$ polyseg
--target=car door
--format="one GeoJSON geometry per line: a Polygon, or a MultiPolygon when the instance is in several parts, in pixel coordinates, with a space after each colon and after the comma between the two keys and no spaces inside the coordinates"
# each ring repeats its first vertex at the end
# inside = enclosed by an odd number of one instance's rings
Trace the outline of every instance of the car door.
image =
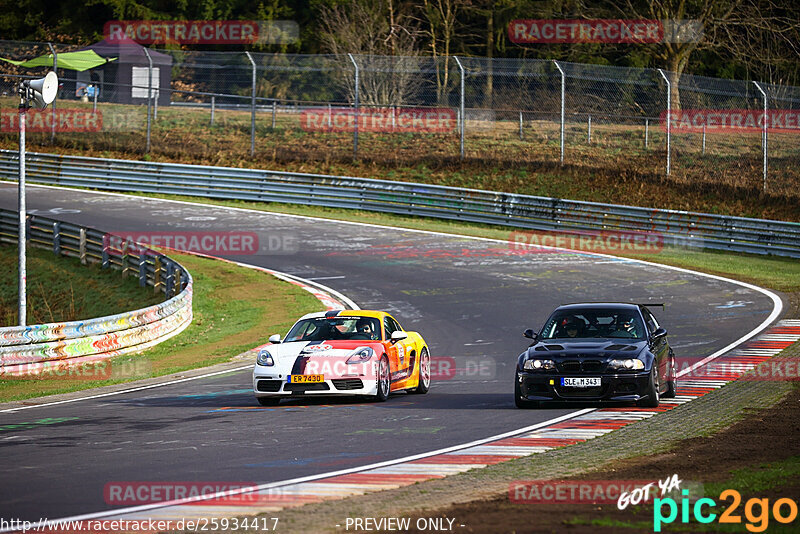
{"type": "Polygon", "coordinates": [[[395,343],[391,343],[390,339],[393,331],[403,330],[402,328],[393,317],[388,315],[384,317],[384,328],[389,349],[390,355],[390,361],[393,357],[397,365],[392,370],[397,372],[393,374],[396,379],[404,379],[410,372],[410,366],[412,362],[410,360],[411,346],[408,338],[399,341],[395,343]]]}

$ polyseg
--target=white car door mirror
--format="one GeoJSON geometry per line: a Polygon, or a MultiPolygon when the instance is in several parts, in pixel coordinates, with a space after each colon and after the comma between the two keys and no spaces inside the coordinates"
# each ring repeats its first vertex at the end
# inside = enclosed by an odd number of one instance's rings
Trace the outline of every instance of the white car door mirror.
{"type": "Polygon", "coordinates": [[[399,331],[396,331],[392,332],[390,340],[394,343],[407,338],[409,336],[406,332],[397,330],[399,331]]]}
{"type": "Polygon", "coordinates": [[[275,334],[269,337],[269,341],[270,343],[277,344],[281,343],[281,338],[280,334],[275,334]]]}

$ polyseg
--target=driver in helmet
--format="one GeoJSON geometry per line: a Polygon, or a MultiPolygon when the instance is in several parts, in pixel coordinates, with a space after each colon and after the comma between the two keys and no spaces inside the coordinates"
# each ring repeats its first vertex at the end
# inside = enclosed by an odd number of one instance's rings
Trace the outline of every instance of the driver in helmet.
{"type": "Polygon", "coordinates": [[[356,324],[356,329],[357,333],[366,336],[368,339],[373,340],[377,339],[374,329],[373,321],[369,318],[363,317],[359,318],[356,324]]]}

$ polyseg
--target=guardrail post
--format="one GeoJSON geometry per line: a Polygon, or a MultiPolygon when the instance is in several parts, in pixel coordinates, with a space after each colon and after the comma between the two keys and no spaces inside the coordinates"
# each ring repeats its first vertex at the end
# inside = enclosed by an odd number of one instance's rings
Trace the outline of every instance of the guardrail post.
{"type": "Polygon", "coordinates": [[[359,107],[359,67],[352,54],[347,54],[355,69],[354,76],[354,127],[353,148],[354,152],[353,159],[357,161],[358,155],[358,139],[359,107]]]}
{"type": "Polygon", "coordinates": [[[252,76],[251,99],[251,138],[250,155],[254,157],[255,147],[256,102],[256,65],[249,51],[244,52],[252,65],[252,76]]]}
{"type": "Polygon", "coordinates": [[[465,83],[465,71],[461,62],[457,56],[453,56],[456,62],[460,72],[460,92],[459,115],[460,145],[460,158],[463,162],[465,155],[465,97],[464,93],[465,83]]]}
{"type": "Polygon", "coordinates": [[[767,125],[768,121],[768,98],[766,93],[757,82],[753,81],[753,83],[762,95],[763,101],[762,142],[763,166],[763,191],[766,192],[767,188],[768,155],[767,149],[768,141],[767,125]]]}
{"type": "Polygon", "coordinates": [[[108,240],[104,239],[103,242],[101,257],[101,268],[105,269],[110,267],[110,262],[109,247],[108,240]]]}
{"type": "Polygon", "coordinates": [[[154,280],[153,285],[154,293],[158,292],[162,283],[161,276],[162,278],[162,269],[161,260],[160,256],[154,256],[154,280]]]}
{"type": "MultiPolygon", "coordinates": [[[[51,128],[51,144],[55,144],[55,136],[57,120],[56,115],[56,105],[57,97],[51,104],[51,117],[52,121],[51,128]]],[[[54,47],[53,47],[52,43],[48,42],[48,45],[53,55],[53,71],[57,73],[57,54],[54,47]]]]}
{"type": "Polygon", "coordinates": [[[561,100],[560,107],[560,162],[563,166],[564,161],[565,141],[565,73],[556,60],[553,60],[553,62],[560,73],[561,77],[561,89],[560,96],[561,100]]]}
{"type": "Polygon", "coordinates": [[[61,254],[61,239],[60,230],[61,222],[53,222],[53,253],[57,256],[61,254]]]}
{"type": "Polygon", "coordinates": [[[148,60],[149,65],[148,70],[148,83],[147,106],[146,133],[146,146],[145,153],[149,153],[151,148],[151,124],[152,84],[152,74],[153,66],[151,57],[147,47],[143,47],[143,50],[148,60]]]}
{"type": "Polygon", "coordinates": [[[666,83],[667,89],[667,99],[666,122],[667,120],[666,129],[666,175],[669,176],[671,171],[671,83],[662,69],[658,69],[658,71],[666,83]]]}
{"type": "Polygon", "coordinates": [[[86,233],[86,229],[82,227],[79,232],[79,256],[81,264],[86,265],[87,263],[86,250],[87,240],[86,233]]]}
{"type": "Polygon", "coordinates": [[[142,251],[139,256],[139,284],[141,287],[145,287],[147,282],[147,256],[146,252],[142,251]]]}
{"type": "Polygon", "coordinates": [[[181,290],[181,283],[182,285],[181,276],[181,269],[179,268],[174,271],[175,282],[173,286],[173,296],[178,294],[181,290]]]}
{"type": "Polygon", "coordinates": [[[173,290],[174,280],[174,264],[171,262],[167,262],[167,272],[165,288],[164,290],[166,299],[169,299],[173,290]]]}
{"type": "Polygon", "coordinates": [[[211,96],[211,109],[210,122],[210,126],[214,127],[215,111],[215,96],[211,96]]]}

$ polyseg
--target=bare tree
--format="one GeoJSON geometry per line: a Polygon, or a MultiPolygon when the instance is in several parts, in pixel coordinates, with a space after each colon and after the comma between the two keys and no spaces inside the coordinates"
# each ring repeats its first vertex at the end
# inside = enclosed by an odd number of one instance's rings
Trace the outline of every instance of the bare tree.
{"type": "MultiPolygon", "coordinates": [[[[422,83],[418,73],[419,44],[421,36],[417,21],[411,16],[409,4],[401,4],[393,0],[376,1],[362,0],[349,0],[347,3],[319,7],[320,39],[324,50],[338,55],[357,54],[361,73],[360,88],[360,99],[366,105],[402,105],[418,90],[422,83]]],[[[338,75],[339,82],[352,101],[354,97],[353,77],[351,69],[344,69],[338,75]]]]}

